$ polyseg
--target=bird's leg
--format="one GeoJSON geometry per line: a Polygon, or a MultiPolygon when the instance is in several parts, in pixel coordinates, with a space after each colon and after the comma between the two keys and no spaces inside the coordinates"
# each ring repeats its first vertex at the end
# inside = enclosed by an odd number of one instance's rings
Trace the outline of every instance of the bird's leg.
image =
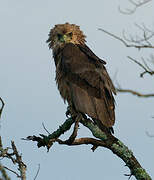
{"type": "Polygon", "coordinates": [[[69,116],[71,116],[73,119],[74,117],[75,123],[72,135],[70,136],[68,140],[64,141],[65,144],[70,144],[68,145],[72,144],[75,139],[76,138],[79,125],[79,121],[83,118],[86,118],[84,117],[85,115],[76,111],[73,105],[74,104],[69,104],[69,106],[67,108],[66,114],[67,118],[69,116]]]}
{"type": "Polygon", "coordinates": [[[69,107],[68,105],[67,110],[65,114],[67,118],[70,116],[71,116],[70,109],[70,105],[69,107]]]}
{"type": "Polygon", "coordinates": [[[67,110],[65,114],[66,114],[66,118],[67,117],[71,116],[73,118],[77,116],[77,114],[78,114],[73,106],[74,105],[69,105],[67,108],[67,110]]]}
{"type": "Polygon", "coordinates": [[[79,123],[82,117],[82,115],[83,114],[80,113],[76,114],[75,121],[75,123],[72,135],[69,137],[70,138],[65,141],[63,141],[64,144],[68,144],[69,145],[73,143],[77,135],[78,127],[79,127],[79,123]]]}

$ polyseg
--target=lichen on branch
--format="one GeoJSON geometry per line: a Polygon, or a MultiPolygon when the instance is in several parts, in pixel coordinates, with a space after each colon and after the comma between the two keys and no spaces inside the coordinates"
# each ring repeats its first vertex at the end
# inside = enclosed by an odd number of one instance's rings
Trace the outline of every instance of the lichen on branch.
{"type": "MultiPolygon", "coordinates": [[[[95,138],[83,137],[85,138],[72,139],[75,140],[71,142],[67,140],[65,141],[59,139],[60,135],[64,134],[64,132],[68,131],[73,123],[75,122],[75,118],[69,118],[54,132],[48,136],[44,135],[41,134],[41,137],[33,136],[29,136],[25,139],[28,140],[36,141],[39,148],[40,147],[45,146],[49,150],[53,144],[53,143],[57,142],[60,144],[71,146],[87,144],[91,144],[92,146],[91,150],[92,149],[94,152],[97,147],[104,147],[110,150],[125,162],[127,167],[130,169],[130,176],[135,176],[137,180],[151,180],[151,178],[148,174],[145,169],[143,169],[139,162],[137,160],[132,151],[118,139],[110,133],[108,131],[104,131],[100,130],[98,126],[92,121],[89,119],[82,116],[79,122],[81,123],[90,130],[95,138]]],[[[74,126],[74,131],[73,132],[76,130],[75,128],[79,128],[74,126]]]]}

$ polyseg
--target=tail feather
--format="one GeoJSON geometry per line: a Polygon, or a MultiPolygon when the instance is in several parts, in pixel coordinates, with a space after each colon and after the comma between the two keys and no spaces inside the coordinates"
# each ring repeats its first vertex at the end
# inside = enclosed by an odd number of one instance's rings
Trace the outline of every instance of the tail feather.
{"type": "Polygon", "coordinates": [[[113,127],[108,127],[104,126],[100,120],[93,118],[94,123],[104,132],[111,133],[109,134],[114,134],[114,130],[113,127]]]}

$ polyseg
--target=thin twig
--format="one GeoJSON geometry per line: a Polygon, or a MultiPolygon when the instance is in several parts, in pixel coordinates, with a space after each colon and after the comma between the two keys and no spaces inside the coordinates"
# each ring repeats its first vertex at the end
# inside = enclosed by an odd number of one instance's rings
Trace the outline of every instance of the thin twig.
{"type": "Polygon", "coordinates": [[[43,122],[42,125],[45,131],[49,134],[51,134],[47,129],[44,124],[43,122]]]}
{"type": "Polygon", "coordinates": [[[21,177],[18,173],[11,169],[5,166],[3,166],[4,168],[13,173],[19,178],[21,178],[21,177]]]}
{"type": "Polygon", "coordinates": [[[2,98],[0,96],[0,100],[2,104],[2,105],[0,109],[0,117],[1,119],[2,112],[5,104],[2,98]]]}
{"type": "Polygon", "coordinates": [[[26,140],[29,141],[29,140],[38,142],[37,144],[38,148],[43,147],[41,146],[45,147],[43,146],[47,147],[47,151],[49,151],[49,150],[53,144],[54,140],[52,143],[52,139],[56,139],[60,137],[63,134],[70,129],[72,125],[75,121],[75,119],[73,118],[68,118],[58,129],[48,136],[40,134],[41,137],[38,137],[34,135],[35,136],[29,136],[26,138],[22,138],[22,140],[26,140]]]}
{"type": "Polygon", "coordinates": [[[151,1],[152,0],[145,0],[136,2],[132,0],[129,0],[129,1],[134,7],[131,9],[127,8],[126,10],[122,10],[120,6],[118,8],[120,13],[127,15],[130,15],[134,13],[137,9],[138,8],[142,6],[151,1]]]}
{"type": "Polygon", "coordinates": [[[142,60],[144,64],[144,65],[139,62],[133,58],[129,56],[127,56],[128,58],[137,64],[142,68],[144,69],[144,72],[140,73],[140,77],[141,77],[145,76],[143,75],[147,73],[151,75],[154,75],[154,71],[151,70],[148,66],[144,59],[142,57],[142,60]]]}
{"type": "Polygon", "coordinates": [[[38,164],[38,169],[36,174],[34,178],[34,180],[36,180],[37,176],[38,176],[40,169],[40,164],[38,164]]]}
{"type": "Polygon", "coordinates": [[[21,180],[26,180],[26,165],[23,163],[21,155],[20,156],[14,142],[12,140],[11,143],[11,148],[8,147],[4,149],[2,143],[1,136],[0,138],[0,157],[5,158],[6,158],[10,159],[13,163],[14,164],[18,164],[18,169],[20,173],[20,176],[18,173],[11,169],[7,167],[3,166],[6,169],[12,172],[17,175],[18,178],[21,178],[21,180]],[[9,152],[10,148],[12,152],[10,154],[9,152]]]}
{"type": "Polygon", "coordinates": [[[149,94],[143,94],[133,90],[127,89],[116,88],[116,91],[122,93],[130,93],[139,97],[147,98],[150,97],[154,97],[154,94],[153,93],[149,94]]]}
{"type": "MultiPolygon", "coordinates": [[[[41,137],[33,136],[32,136],[27,137],[27,141],[29,139],[29,140],[36,141],[39,145],[40,148],[40,142],[38,141],[41,141],[42,145],[42,146],[46,146],[48,149],[48,142],[50,145],[50,141],[52,141],[52,143],[57,142],[60,144],[65,144],[71,146],[85,144],[89,144],[93,145],[92,149],[93,151],[99,146],[101,146],[109,149],[110,150],[124,161],[129,168],[131,172],[131,175],[133,175],[139,180],[151,180],[151,178],[141,166],[133,154],[131,150],[129,150],[127,146],[126,146],[119,140],[111,134],[108,132],[107,132],[100,130],[98,126],[91,120],[87,118],[83,117],[82,117],[80,121],[80,122],[92,132],[93,136],[97,138],[98,139],[90,138],[82,138],[76,139],[70,144],[66,143],[66,141],[62,141],[62,140],[53,136],[53,134],[52,133],[50,137],[49,135],[47,139],[46,135],[45,138],[41,135],[41,137]],[[52,135],[52,139],[50,139],[50,138],[52,135]],[[42,142],[43,140],[44,142],[43,144],[42,142]]],[[[64,132],[64,130],[68,130],[68,128],[69,126],[70,127],[70,123],[71,122],[67,121],[67,124],[65,120],[65,124],[66,126],[64,126],[62,124],[63,129],[61,129],[61,134],[65,133],[64,132]]],[[[59,131],[59,130],[60,129],[56,130],[59,131]]]]}
{"type": "Polygon", "coordinates": [[[11,145],[14,153],[16,157],[16,161],[18,165],[20,173],[21,178],[22,180],[26,180],[26,165],[23,163],[22,158],[19,154],[15,145],[14,141],[11,141],[11,145]]]}
{"type": "Polygon", "coordinates": [[[127,47],[131,47],[136,48],[140,50],[142,48],[154,48],[154,46],[153,45],[145,44],[142,45],[138,44],[140,45],[135,44],[136,42],[133,43],[132,41],[133,44],[129,44],[125,41],[127,40],[123,40],[126,39],[126,37],[123,39],[121,37],[117,36],[116,35],[109,32],[101,28],[99,28],[97,29],[107,34],[120,41],[127,47]]]}
{"type": "Polygon", "coordinates": [[[6,171],[3,165],[0,163],[0,171],[3,179],[0,179],[1,180],[11,180],[6,171]]]}
{"type": "Polygon", "coordinates": [[[146,132],[145,132],[148,137],[154,137],[154,135],[149,133],[147,130],[146,132]]]}
{"type": "Polygon", "coordinates": [[[149,46],[150,47],[153,45],[148,41],[154,36],[154,32],[153,31],[148,29],[143,23],[142,26],[136,23],[135,22],[135,26],[140,30],[141,30],[142,34],[141,38],[140,35],[139,37],[137,33],[136,38],[134,38],[131,34],[129,38],[127,37],[126,36],[124,29],[123,32],[122,32],[124,40],[130,43],[133,43],[138,44],[142,46],[143,45],[144,47],[144,44],[149,46]]]}

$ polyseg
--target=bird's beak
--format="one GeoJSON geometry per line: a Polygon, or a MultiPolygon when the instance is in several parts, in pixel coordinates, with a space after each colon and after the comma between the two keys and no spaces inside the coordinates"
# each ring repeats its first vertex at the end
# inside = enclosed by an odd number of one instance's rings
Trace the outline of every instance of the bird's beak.
{"type": "Polygon", "coordinates": [[[67,42],[69,40],[68,36],[64,34],[60,39],[60,42],[67,42]]]}

